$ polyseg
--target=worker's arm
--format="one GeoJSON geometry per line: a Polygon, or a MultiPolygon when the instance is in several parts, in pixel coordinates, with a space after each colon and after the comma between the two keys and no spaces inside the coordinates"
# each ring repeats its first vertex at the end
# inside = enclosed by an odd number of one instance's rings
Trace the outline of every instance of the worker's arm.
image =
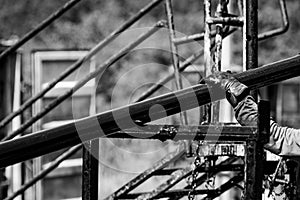
{"type": "MultiPolygon", "coordinates": [[[[216,87],[223,89],[226,93],[226,97],[227,99],[234,109],[236,118],[238,122],[242,125],[250,125],[257,126],[257,118],[258,112],[257,105],[253,99],[249,94],[249,90],[247,86],[241,83],[233,77],[230,73],[222,72],[218,72],[206,78],[205,81],[207,84],[213,88],[216,87]]],[[[278,155],[285,156],[300,156],[300,130],[286,127],[282,127],[272,120],[270,120],[270,138],[269,143],[265,145],[265,148],[274,153],[278,155]]]]}
{"type": "MultiPolygon", "coordinates": [[[[285,156],[300,156],[300,130],[286,127],[282,127],[272,120],[270,120],[270,134],[271,134],[269,142],[265,146],[266,149],[278,155],[285,156]]],[[[242,125],[257,125],[257,114],[258,112],[257,105],[251,96],[249,94],[244,100],[240,101],[234,109],[236,118],[238,122],[242,125]]]]}

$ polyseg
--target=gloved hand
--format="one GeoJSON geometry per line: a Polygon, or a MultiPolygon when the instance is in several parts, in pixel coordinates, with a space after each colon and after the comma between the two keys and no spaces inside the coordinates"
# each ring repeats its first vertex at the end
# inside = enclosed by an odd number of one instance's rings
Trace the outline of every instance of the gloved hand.
{"type": "Polygon", "coordinates": [[[226,95],[226,98],[233,107],[234,109],[238,104],[238,103],[244,99],[249,93],[250,91],[248,87],[242,83],[237,80],[230,72],[217,72],[213,74],[204,79],[205,83],[212,87],[215,87],[220,88],[224,90],[226,95]]]}

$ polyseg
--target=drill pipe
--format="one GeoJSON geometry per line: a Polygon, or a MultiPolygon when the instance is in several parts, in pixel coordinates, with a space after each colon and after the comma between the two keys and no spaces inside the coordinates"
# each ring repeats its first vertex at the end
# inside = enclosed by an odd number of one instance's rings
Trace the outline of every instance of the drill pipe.
{"type": "MultiPolygon", "coordinates": [[[[142,134],[138,138],[123,132],[116,132],[118,131],[137,126],[137,124],[142,124],[162,118],[206,104],[212,101],[219,100],[225,97],[224,92],[215,91],[205,85],[198,84],[194,86],[174,92],[155,97],[147,100],[104,112],[96,115],[87,117],[62,126],[47,130],[36,132],[29,135],[23,136],[16,139],[0,143],[0,168],[20,162],[68,147],[93,139],[102,137],[119,138],[143,139],[142,134]],[[162,109],[152,109],[155,105],[159,105],[162,109]],[[150,108],[152,112],[149,116],[150,108]]],[[[295,77],[300,76],[300,54],[296,56],[269,64],[234,75],[238,80],[246,85],[251,89],[257,89],[281,81],[295,77]]],[[[145,139],[160,139],[157,136],[153,138],[143,138],[145,139]]]]}

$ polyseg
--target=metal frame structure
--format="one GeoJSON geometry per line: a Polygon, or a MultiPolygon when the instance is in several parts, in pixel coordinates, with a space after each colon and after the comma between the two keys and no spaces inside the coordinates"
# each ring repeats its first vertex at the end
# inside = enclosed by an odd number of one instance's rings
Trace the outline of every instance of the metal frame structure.
{"type": "MultiPolygon", "coordinates": [[[[191,41],[204,39],[205,46],[204,57],[206,68],[206,75],[219,71],[221,66],[222,39],[237,29],[229,29],[230,26],[243,27],[243,66],[247,71],[236,75],[236,78],[251,88],[256,89],[280,81],[300,75],[300,55],[255,69],[257,65],[257,41],[278,35],[286,31],[288,27],[288,19],[284,0],[279,0],[283,19],[283,27],[258,35],[257,26],[257,0],[240,0],[243,9],[242,16],[232,16],[227,11],[225,0],[218,0],[218,5],[216,17],[211,17],[211,0],[205,0],[205,33],[196,34],[182,38],[176,38],[171,0],[165,0],[168,22],[161,21],[156,24],[147,32],[115,54],[94,71],[86,76],[71,89],[51,102],[46,108],[23,124],[19,129],[6,136],[0,144],[0,168],[67,147],[74,146],[56,159],[51,165],[5,200],[10,200],[21,194],[28,188],[44,177],[64,160],[73,154],[81,148],[81,141],[77,133],[76,127],[84,127],[86,134],[81,136],[89,148],[97,144],[94,139],[103,137],[120,138],[141,138],[140,135],[144,135],[151,139],[158,139],[164,141],[168,139],[192,140],[203,140],[206,135],[208,126],[187,126],[186,114],[182,113],[180,132],[174,125],[164,126],[146,125],[144,131],[130,129],[132,125],[128,126],[128,131],[121,132],[114,120],[114,115],[126,118],[125,111],[129,110],[131,118],[141,124],[145,124],[151,120],[148,114],[152,105],[159,104],[165,108],[168,116],[224,98],[224,95],[214,95],[211,99],[209,89],[206,85],[197,85],[183,90],[179,74],[204,53],[200,52],[193,55],[180,65],[178,57],[177,46],[191,41]],[[174,73],[161,80],[142,95],[134,104],[86,118],[54,129],[42,131],[13,139],[16,136],[21,134],[28,128],[84,85],[84,84],[123,57],[130,51],[161,28],[168,25],[170,36],[170,44],[174,69],[174,73]],[[145,100],[165,83],[170,80],[175,76],[177,91],[147,100],[145,100]],[[101,124],[102,132],[98,131],[92,122],[96,119],[101,124]],[[179,100],[183,100],[189,102],[188,106],[182,110],[179,100]],[[216,31],[211,30],[212,24],[216,24],[216,31]],[[190,134],[196,131],[196,136],[190,134]],[[35,150],[39,147],[39,151],[35,150]]],[[[259,122],[257,127],[238,127],[222,126],[223,130],[221,136],[218,131],[220,127],[213,125],[216,131],[215,136],[218,136],[218,142],[227,141],[241,141],[245,143],[245,165],[232,164],[236,159],[230,158],[220,163],[216,166],[206,167],[202,164],[195,169],[189,167],[182,169],[164,169],[167,165],[187,152],[180,147],[178,151],[169,155],[124,186],[106,199],[134,198],[139,199],[152,199],[164,197],[175,199],[191,194],[191,185],[187,186],[181,190],[168,190],[184,178],[195,172],[203,172],[210,177],[222,170],[239,171],[245,171],[245,174],[240,174],[214,190],[192,190],[192,195],[206,194],[205,199],[213,199],[243,180],[245,181],[244,191],[245,199],[257,200],[261,198],[263,170],[263,144],[267,141],[269,133],[269,114],[268,105],[263,101],[259,105],[259,122]],[[170,179],[151,192],[133,194],[129,192],[153,175],[171,175],[170,179]]],[[[0,128],[4,127],[52,89],[57,84],[78,68],[148,12],[164,0],[154,0],[146,6],[93,48],[81,59],[71,66],[43,90],[28,100],[16,111],[12,113],[0,122],[0,128]]],[[[83,156],[83,200],[98,199],[98,166],[95,160],[86,149],[83,156]]],[[[46,27],[74,5],[81,0],[71,0],[60,9],[27,34],[14,45],[9,48],[0,55],[0,60],[5,59],[8,55],[16,50],[46,27]]],[[[216,123],[218,119],[218,104],[213,104],[212,109],[206,111],[208,122],[216,123]]],[[[204,176],[196,177],[195,186],[201,185],[205,180],[204,176]]],[[[156,112],[155,119],[163,117],[156,112]]]]}

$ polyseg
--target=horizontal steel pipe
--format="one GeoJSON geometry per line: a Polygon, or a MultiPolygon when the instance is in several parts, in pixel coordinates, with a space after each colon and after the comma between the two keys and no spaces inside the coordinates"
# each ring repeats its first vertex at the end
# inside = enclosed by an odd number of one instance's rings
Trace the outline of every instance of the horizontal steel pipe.
{"type": "MultiPolygon", "coordinates": [[[[156,120],[168,116],[203,105],[212,101],[210,92],[206,85],[197,85],[171,93],[169,93],[134,104],[111,110],[92,116],[52,129],[40,131],[27,136],[23,136],[17,139],[0,143],[0,167],[4,167],[16,163],[64,148],[69,147],[88,140],[101,137],[109,137],[136,138],[127,134],[119,134],[114,132],[120,131],[120,123],[123,129],[135,127],[136,123],[122,123],[131,120],[141,124],[156,120]],[[159,105],[162,109],[152,109],[155,105],[159,105]],[[148,114],[151,108],[151,116],[148,114]]],[[[252,89],[256,89],[262,87],[291,78],[296,77],[300,75],[300,54],[293,57],[263,66],[259,68],[249,70],[235,75],[236,78],[248,86],[252,89]]],[[[214,100],[224,98],[224,95],[213,95],[214,100]]]]}
{"type": "Polygon", "coordinates": [[[207,19],[207,23],[210,24],[221,24],[235,26],[239,26],[239,27],[243,26],[244,22],[242,17],[217,17],[219,18],[215,17],[211,17],[207,19]]]}

